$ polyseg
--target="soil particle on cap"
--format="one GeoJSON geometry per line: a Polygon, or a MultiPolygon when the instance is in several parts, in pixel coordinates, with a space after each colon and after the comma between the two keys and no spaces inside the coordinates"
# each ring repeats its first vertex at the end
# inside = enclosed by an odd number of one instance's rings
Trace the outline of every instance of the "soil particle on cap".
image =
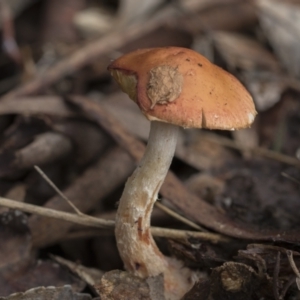
{"type": "Polygon", "coordinates": [[[153,109],[156,104],[167,104],[177,99],[181,93],[183,81],[183,76],[179,73],[178,69],[167,65],[163,65],[152,69],[150,72],[150,77],[149,82],[147,88],[147,95],[151,102],[151,109],[153,109]]]}

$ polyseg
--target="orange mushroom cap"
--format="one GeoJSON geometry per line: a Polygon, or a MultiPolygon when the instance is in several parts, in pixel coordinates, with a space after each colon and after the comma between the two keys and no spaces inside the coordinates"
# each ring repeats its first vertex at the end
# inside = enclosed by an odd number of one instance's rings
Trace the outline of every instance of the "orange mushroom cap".
{"type": "Polygon", "coordinates": [[[242,84],[232,75],[212,63],[195,51],[186,48],[172,47],[165,48],[140,49],[124,55],[110,64],[108,69],[121,87],[138,105],[145,116],[150,120],[162,121],[187,128],[195,127],[199,128],[231,130],[249,127],[255,118],[256,112],[252,98],[242,84]]]}

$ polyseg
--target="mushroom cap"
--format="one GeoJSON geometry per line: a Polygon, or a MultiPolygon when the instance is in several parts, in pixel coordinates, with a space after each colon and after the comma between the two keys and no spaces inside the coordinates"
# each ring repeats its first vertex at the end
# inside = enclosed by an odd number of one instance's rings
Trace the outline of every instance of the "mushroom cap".
{"type": "Polygon", "coordinates": [[[160,48],[140,49],[124,55],[111,63],[108,69],[121,87],[138,105],[145,116],[150,120],[165,122],[181,126],[185,128],[201,128],[231,130],[249,127],[255,118],[256,112],[252,98],[245,88],[235,77],[219,67],[213,64],[200,54],[187,48],[172,47],[160,48]]]}

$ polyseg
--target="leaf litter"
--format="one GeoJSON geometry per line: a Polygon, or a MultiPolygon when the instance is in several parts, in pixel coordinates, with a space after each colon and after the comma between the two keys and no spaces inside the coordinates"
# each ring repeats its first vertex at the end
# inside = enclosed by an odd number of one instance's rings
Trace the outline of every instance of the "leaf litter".
{"type": "MultiPolygon", "coordinates": [[[[198,281],[182,299],[300,299],[299,284],[300,253],[299,244],[300,136],[299,67],[299,3],[295,1],[264,0],[256,1],[163,1],[147,2],[136,10],[131,9],[134,2],[129,0],[95,3],[78,0],[68,15],[68,1],[3,1],[12,12],[0,22],[5,31],[5,43],[11,37],[22,58],[17,63],[12,52],[1,53],[0,98],[0,186],[1,196],[19,201],[20,205],[32,204],[74,214],[73,209],[57,195],[33,169],[37,163],[82,213],[104,219],[113,218],[120,195],[126,181],[143,152],[149,129],[149,125],[126,96],[118,91],[106,70],[111,59],[136,48],[166,46],[192,47],[197,40],[199,49],[205,49],[212,60],[238,77],[252,93],[259,114],[252,128],[238,133],[218,132],[181,131],[172,167],[160,192],[161,202],[178,214],[203,227],[205,232],[217,234],[214,239],[188,236],[189,226],[158,211],[153,214],[152,225],[180,229],[181,238],[166,239],[162,230],[157,241],[162,250],[181,259],[185,264],[198,272],[198,281]],[[85,22],[91,13],[95,23],[85,22]],[[33,22],[32,15],[44,16],[33,22]],[[15,29],[7,32],[7,24],[15,29]],[[53,30],[59,26],[65,30],[53,30]]],[[[142,280],[125,272],[117,252],[112,230],[85,229],[81,225],[34,214],[25,215],[17,210],[1,209],[0,299],[97,299],[101,294],[101,299],[163,299],[162,278],[142,280]],[[49,255],[54,255],[59,263],[49,260],[49,255]]]]}

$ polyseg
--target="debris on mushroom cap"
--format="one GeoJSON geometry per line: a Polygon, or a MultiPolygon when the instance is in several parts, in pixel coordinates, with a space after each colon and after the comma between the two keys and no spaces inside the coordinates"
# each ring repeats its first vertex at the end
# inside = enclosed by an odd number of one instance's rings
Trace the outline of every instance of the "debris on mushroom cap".
{"type": "Polygon", "coordinates": [[[254,120],[256,112],[252,98],[242,84],[232,75],[212,63],[195,51],[186,48],[170,47],[163,48],[141,49],[124,55],[110,64],[108,69],[124,91],[137,103],[143,113],[148,119],[171,123],[186,128],[196,127],[200,128],[232,130],[249,127],[254,120]]]}

